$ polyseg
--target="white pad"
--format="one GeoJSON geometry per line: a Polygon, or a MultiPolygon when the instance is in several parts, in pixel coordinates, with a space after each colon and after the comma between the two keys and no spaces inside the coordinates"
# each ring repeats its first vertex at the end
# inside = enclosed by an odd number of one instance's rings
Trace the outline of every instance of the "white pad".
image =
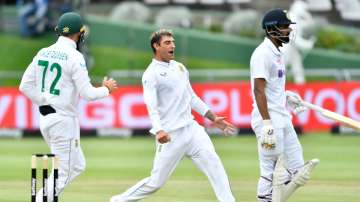
{"type": "Polygon", "coordinates": [[[277,161],[275,167],[273,175],[273,185],[272,198],[272,202],[282,202],[282,198],[284,187],[285,186],[284,183],[285,183],[287,179],[286,170],[284,166],[283,159],[283,158],[284,157],[280,156],[277,161]]]}
{"type": "Polygon", "coordinates": [[[288,184],[283,188],[286,188],[282,191],[281,202],[285,202],[295,191],[295,190],[301,186],[304,186],[310,178],[310,174],[312,171],[320,161],[318,160],[320,159],[313,159],[305,163],[305,164],[295,175],[289,184],[288,184]]]}

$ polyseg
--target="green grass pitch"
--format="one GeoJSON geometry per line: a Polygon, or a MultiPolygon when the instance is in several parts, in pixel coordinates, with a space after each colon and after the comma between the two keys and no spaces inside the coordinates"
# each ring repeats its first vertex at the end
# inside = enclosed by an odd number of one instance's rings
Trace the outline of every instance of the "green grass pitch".
{"type": "MultiPolygon", "coordinates": [[[[141,179],[148,176],[151,169],[154,152],[154,138],[133,138],[127,139],[105,138],[82,138],[82,146],[87,162],[87,170],[69,186],[68,186],[60,197],[60,202],[106,202],[113,195],[121,192],[141,179]]],[[[305,159],[316,157],[322,161],[312,174],[312,178],[306,186],[298,190],[289,201],[294,202],[360,202],[360,136],[334,136],[323,134],[312,134],[300,137],[303,146],[305,159]]],[[[30,157],[32,153],[49,152],[43,140],[39,138],[27,138],[23,139],[0,139],[0,202],[25,202],[30,200],[30,157]]],[[[234,194],[237,200],[243,202],[255,202],[256,185],[259,174],[257,152],[254,136],[244,136],[246,137],[212,138],[217,151],[223,162],[229,176],[234,194]]],[[[185,158],[178,167],[165,186],[160,190],[143,201],[154,202],[208,202],[216,200],[211,188],[205,176],[194,166],[190,160],[185,158]]]]}

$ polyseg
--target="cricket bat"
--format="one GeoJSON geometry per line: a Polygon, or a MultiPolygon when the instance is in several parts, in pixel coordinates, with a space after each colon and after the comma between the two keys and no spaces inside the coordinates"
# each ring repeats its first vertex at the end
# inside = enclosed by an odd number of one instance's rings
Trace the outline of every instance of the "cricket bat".
{"type": "Polygon", "coordinates": [[[314,110],[320,113],[324,116],[331,119],[341,123],[355,130],[360,132],[360,122],[352,119],[348,117],[342,115],[331,111],[318,106],[308,102],[304,101],[302,101],[301,104],[306,107],[310,109],[314,110]]]}

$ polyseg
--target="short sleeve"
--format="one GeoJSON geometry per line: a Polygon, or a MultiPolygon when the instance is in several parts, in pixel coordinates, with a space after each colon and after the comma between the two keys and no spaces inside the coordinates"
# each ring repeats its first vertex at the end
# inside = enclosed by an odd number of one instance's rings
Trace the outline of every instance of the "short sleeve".
{"type": "Polygon", "coordinates": [[[253,79],[259,78],[263,78],[267,81],[269,81],[270,75],[270,71],[268,67],[268,63],[266,59],[266,55],[257,53],[255,53],[251,58],[250,64],[251,70],[251,75],[253,79]]]}

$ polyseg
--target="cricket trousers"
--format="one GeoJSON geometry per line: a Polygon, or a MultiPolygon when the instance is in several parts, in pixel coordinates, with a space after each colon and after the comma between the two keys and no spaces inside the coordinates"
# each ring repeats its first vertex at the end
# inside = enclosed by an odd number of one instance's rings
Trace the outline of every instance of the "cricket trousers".
{"type": "Polygon", "coordinates": [[[184,156],[189,157],[198,168],[207,176],[219,202],[234,202],[235,200],[232,194],[228,178],[219,156],[218,156],[210,139],[204,128],[194,121],[194,122],[182,128],[176,130],[169,133],[171,137],[171,141],[167,143],[163,144],[156,143],[156,152],[153,164],[153,168],[150,176],[140,181],[122,194],[117,196],[117,201],[129,202],[132,201],[137,201],[146,197],[155,192],[163,186],[184,156]]]}
{"type": "MultiPolygon", "coordinates": [[[[53,113],[45,116],[40,116],[40,129],[43,137],[50,149],[52,153],[59,157],[59,168],[58,181],[57,192],[60,194],[68,184],[76,178],[81,172],[85,170],[85,159],[82,150],[80,146],[80,131],[79,122],[77,117],[65,116],[61,115],[57,113],[53,113]]],[[[49,177],[48,184],[48,201],[53,202],[53,189],[50,187],[53,187],[53,171],[49,177]]],[[[42,202],[42,188],[37,195],[36,202],[42,202]]]]}
{"type": "Polygon", "coordinates": [[[272,202],[272,184],[273,174],[275,167],[276,162],[279,156],[283,155],[285,168],[286,167],[289,180],[291,175],[293,174],[304,165],[303,155],[302,148],[290,119],[284,119],[285,123],[280,125],[284,127],[279,127],[274,126],[274,135],[276,135],[276,148],[273,150],[267,150],[261,147],[260,138],[261,140],[261,135],[262,123],[257,124],[252,126],[257,138],[257,143],[259,159],[260,167],[260,177],[258,182],[257,193],[257,197],[259,202],[272,202]]]}

